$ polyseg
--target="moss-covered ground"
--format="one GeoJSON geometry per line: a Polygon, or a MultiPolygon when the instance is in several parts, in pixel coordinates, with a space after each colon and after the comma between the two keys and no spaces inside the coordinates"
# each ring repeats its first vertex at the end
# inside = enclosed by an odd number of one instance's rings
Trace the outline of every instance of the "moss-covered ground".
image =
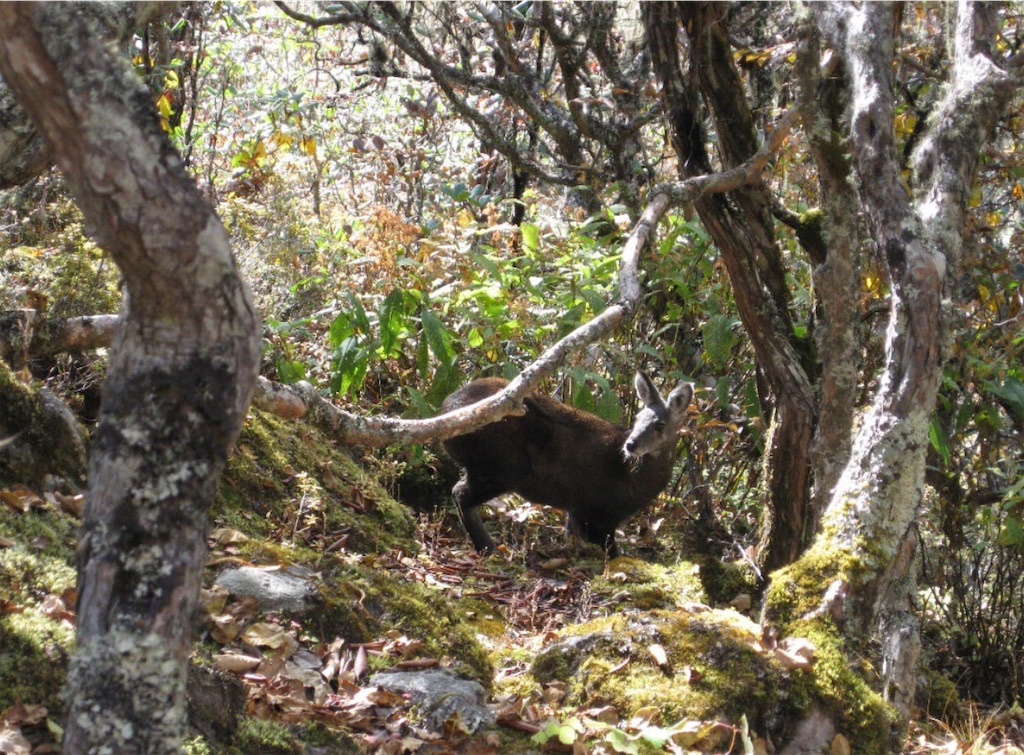
{"type": "MultiPolygon", "coordinates": [[[[208,614],[197,623],[196,663],[239,680],[241,718],[216,735],[199,726],[185,748],[191,753],[275,753],[384,751],[518,753],[560,746],[594,752],[743,751],[745,741],[755,753],[787,740],[810,710],[827,709],[854,752],[885,752],[895,719],[826,622],[800,622],[808,607],[798,603],[808,586],[834,577],[835,564],[778,575],[776,605],[786,609],[786,636],[814,645],[812,661],[793,665],[764,637],[750,604],[752,580],[742,564],[695,563],[633,535],[624,549],[630,555],[607,562],[595,553],[562,551],[555,517],[541,509],[502,525],[508,543],[534,538],[530,549],[506,545],[486,559],[472,553],[450,510],[418,518],[366,471],[381,466],[361,464],[316,429],[253,411],[235,448],[211,514],[209,585],[222,569],[242,565],[264,568],[302,567],[316,586],[316,607],[303,614],[264,613],[243,602],[205,602],[208,614]],[[367,679],[376,669],[442,666],[485,685],[500,725],[493,731],[470,735],[456,725],[439,737],[419,730],[414,710],[368,702],[367,679]],[[323,685],[304,688],[282,665],[297,654],[321,670],[336,663],[323,685]],[[253,627],[288,638],[288,659],[240,634],[253,627]],[[260,666],[225,672],[222,663],[260,657],[260,666]]],[[[13,480],[2,480],[0,490],[23,492],[0,506],[0,707],[45,706],[53,723],[62,721],[60,691],[73,642],[75,509],[46,491],[17,488],[13,480]]]]}

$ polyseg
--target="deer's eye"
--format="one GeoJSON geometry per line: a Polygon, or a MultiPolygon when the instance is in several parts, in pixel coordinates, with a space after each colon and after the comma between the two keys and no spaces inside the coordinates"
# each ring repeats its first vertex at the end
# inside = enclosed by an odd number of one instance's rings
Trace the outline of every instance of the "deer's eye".
{"type": "Polygon", "coordinates": [[[663,421],[657,421],[655,424],[655,429],[659,432],[665,431],[664,430],[667,424],[663,421]]]}

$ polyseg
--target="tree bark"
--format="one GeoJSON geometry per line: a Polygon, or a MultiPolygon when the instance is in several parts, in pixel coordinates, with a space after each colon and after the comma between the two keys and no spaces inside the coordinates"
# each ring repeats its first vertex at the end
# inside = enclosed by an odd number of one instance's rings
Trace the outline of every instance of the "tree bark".
{"type": "MultiPolygon", "coordinates": [[[[767,484],[758,560],[765,572],[794,561],[811,539],[815,518],[810,507],[810,447],[817,417],[812,386],[794,345],[783,270],[770,215],[771,199],[762,181],[719,195],[705,196],[694,203],[702,222],[712,236],[726,265],[741,320],[755,350],[758,368],[768,383],[770,393],[761,400],[770,427],[765,464],[767,484]]],[[[678,4],[645,3],[645,18],[654,66],[663,84],[663,99],[683,177],[710,172],[711,164],[697,106],[698,96],[684,77],[678,56],[676,30],[683,21],[691,40],[691,66],[716,126],[724,167],[739,165],[757,151],[758,144],[745,95],[724,31],[720,6],[708,3],[678,4]]]]}
{"type": "Polygon", "coordinates": [[[951,76],[928,132],[914,156],[913,194],[906,192],[900,177],[894,122],[892,70],[894,51],[893,11],[889,3],[811,5],[819,27],[843,58],[849,74],[849,139],[861,202],[873,241],[886,264],[892,288],[885,366],[873,404],[853,443],[850,460],[839,479],[823,519],[822,532],[803,560],[777,576],[766,604],[766,618],[776,620],[798,603],[791,594],[808,570],[816,570],[819,578],[811,590],[841,584],[845,636],[854,643],[873,635],[880,639],[883,684],[886,697],[906,714],[912,701],[920,640],[913,610],[915,522],[922,499],[929,424],[946,355],[949,313],[944,306],[945,289],[959,258],[965,231],[965,210],[979,153],[1019,83],[996,64],[992,50],[996,36],[999,5],[960,3],[951,76]],[[820,572],[825,563],[832,574],[820,572]]]}
{"type": "MultiPolygon", "coordinates": [[[[38,131],[33,121],[5,83],[0,80],[0,189],[23,185],[53,166],[54,158],[51,148],[38,131]]],[[[92,3],[84,12],[89,15],[104,40],[124,41],[138,28],[157,21],[176,7],[176,2],[144,2],[126,3],[92,3]]]]}
{"type": "Polygon", "coordinates": [[[0,72],[48,142],[85,217],[122,272],[126,291],[120,324],[111,349],[101,411],[92,446],[87,500],[79,545],[78,646],[69,673],[64,753],[178,753],[185,730],[185,679],[205,555],[209,505],[229,449],[239,431],[257,374],[259,355],[258,320],[247,289],[236,268],[223,227],[182,168],[179,157],[161,131],[147,93],[130,69],[100,42],[104,35],[86,4],[41,3],[0,5],[0,72]]]}
{"type": "Polygon", "coordinates": [[[119,319],[117,315],[100,315],[65,318],[47,318],[31,308],[0,313],[0,357],[19,369],[27,360],[68,352],[81,352],[108,346],[111,342],[119,319]]]}
{"type": "Polygon", "coordinates": [[[817,170],[821,211],[799,221],[820,243],[803,243],[812,263],[812,278],[818,309],[814,334],[821,372],[819,380],[818,421],[810,452],[813,470],[812,507],[815,530],[850,455],[859,371],[860,301],[850,293],[859,290],[861,233],[856,204],[849,199],[857,193],[850,156],[841,138],[846,72],[838,62],[823,71],[818,67],[821,54],[819,38],[809,11],[803,10],[797,18],[799,41],[797,60],[801,120],[817,170]]]}

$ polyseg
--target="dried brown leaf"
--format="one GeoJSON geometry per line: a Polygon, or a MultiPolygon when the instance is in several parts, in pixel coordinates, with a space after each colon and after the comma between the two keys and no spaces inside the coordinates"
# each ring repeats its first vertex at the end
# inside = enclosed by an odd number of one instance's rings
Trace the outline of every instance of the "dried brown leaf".
{"type": "Polygon", "coordinates": [[[54,503],[58,509],[81,520],[84,510],[85,501],[84,494],[68,495],[56,491],[46,494],[46,498],[54,503]]]}
{"type": "Polygon", "coordinates": [[[34,506],[42,506],[45,502],[34,491],[23,485],[15,485],[0,491],[0,501],[3,501],[10,508],[19,513],[26,513],[34,506]]]}
{"type": "Polygon", "coordinates": [[[692,685],[699,682],[704,678],[704,674],[698,670],[688,665],[683,667],[681,674],[685,682],[692,685]]]}
{"type": "Polygon", "coordinates": [[[69,611],[62,598],[53,594],[49,594],[44,598],[39,607],[39,611],[44,615],[52,619],[66,621],[70,623],[74,623],[75,616],[73,612],[69,611]]]}
{"type": "Polygon", "coordinates": [[[213,661],[215,666],[220,669],[236,673],[252,671],[260,664],[262,658],[228,652],[213,655],[213,661]]]}

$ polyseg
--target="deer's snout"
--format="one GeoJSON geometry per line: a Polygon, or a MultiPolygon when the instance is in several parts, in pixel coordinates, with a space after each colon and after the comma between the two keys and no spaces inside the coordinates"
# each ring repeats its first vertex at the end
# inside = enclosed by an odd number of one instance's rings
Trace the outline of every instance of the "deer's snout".
{"type": "Polygon", "coordinates": [[[637,456],[638,442],[633,438],[628,438],[623,445],[622,452],[625,459],[632,459],[637,456]]]}

